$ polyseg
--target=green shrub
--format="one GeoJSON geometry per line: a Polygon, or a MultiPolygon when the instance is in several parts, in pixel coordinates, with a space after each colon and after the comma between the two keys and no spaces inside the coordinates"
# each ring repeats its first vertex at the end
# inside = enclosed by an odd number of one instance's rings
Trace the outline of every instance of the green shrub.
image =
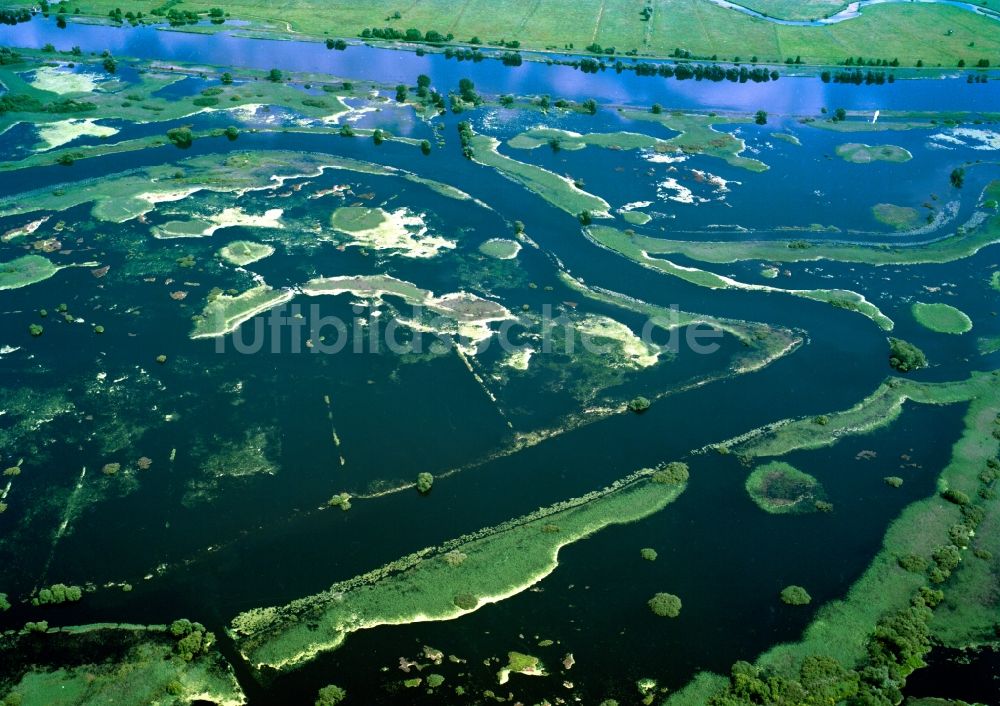
{"type": "Polygon", "coordinates": [[[915,554],[908,554],[897,557],[897,562],[900,567],[907,571],[914,573],[922,573],[928,569],[929,561],[925,558],[915,554]]]}
{"type": "Polygon", "coordinates": [[[627,406],[629,410],[636,413],[640,413],[645,411],[652,405],[649,399],[642,396],[637,396],[628,402],[627,406]]]}
{"type": "Polygon", "coordinates": [[[795,585],[789,585],[780,591],[780,597],[783,602],[788,605],[807,605],[812,601],[811,597],[803,587],[795,585]]]}
{"type": "Polygon", "coordinates": [[[658,555],[654,548],[642,548],[640,551],[640,555],[644,560],[651,561],[655,561],[658,555]]]}
{"type": "Polygon", "coordinates": [[[663,484],[678,484],[687,482],[689,475],[689,469],[687,463],[676,461],[667,464],[663,467],[654,472],[652,478],[653,482],[663,484]]]}
{"type": "Polygon", "coordinates": [[[949,488],[941,493],[941,497],[948,501],[957,505],[961,505],[963,506],[969,504],[970,500],[967,494],[959,490],[949,488]]]}
{"type": "Polygon", "coordinates": [[[898,338],[889,338],[890,347],[889,362],[890,366],[896,370],[903,373],[921,368],[927,366],[927,359],[923,352],[913,344],[898,338]]]}
{"type": "Polygon", "coordinates": [[[315,706],[335,706],[340,703],[346,698],[347,694],[346,690],[338,686],[331,684],[320,689],[315,702],[315,706]]]}
{"type": "Polygon", "coordinates": [[[416,488],[420,493],[425,494],[429,492],[433,486],[434,478],[432,474],[426,472],[422,472],[417,475],[416,484],[416,488]]]}
{"type": "Polygon", "coordinates": [[[668,593],[657,593],[647,603],[651,611],[656,615],[662,617],[677,617],[681,611],[682,603],[678,596],[668,593]]]}

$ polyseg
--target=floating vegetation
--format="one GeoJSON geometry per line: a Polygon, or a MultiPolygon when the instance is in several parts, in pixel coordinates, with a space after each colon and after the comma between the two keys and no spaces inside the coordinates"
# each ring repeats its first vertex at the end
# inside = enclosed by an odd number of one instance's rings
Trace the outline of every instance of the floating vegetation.
{"type": "Polygon", "coordinates": [[[118,133],[118,128],[97,124],[94,119],[86,119],[70,119],[49,123],[40,124],[37,128],[39,136],[46,150],[60,147],[81,137],[90,136],[103,138],[112,136],[118,133]]]}
{"type": "Polygon", "coordinates": [[[455,248],[455,242],[439,236],[430,235],[422,217],[411,213],[405,207],[389,212],[376,208],[350,206],[337,209],[331,217],[331,227],[350,236],[347,245],[397,251],[401,256],[413,258],[428,258],[438,256],[442,250],[455,248]]]}
{"type": "Polygon", "coordinates": [[[746,482],[746,489],[751,498],[761,509],[773,514],[794,514],[817,511],[816,503],[823,500],[825,495],[821,485],[815,478],[783,462],[776,461],[759,466],[751,473],[746,482]]]}
{"type": "MultiPolygon", "coordinates": [[[[430,291],[387,275],[317,278],[309,281],[302,288],[303,293],[310,296],[333,295],[348,293],[373,301],[381,301],[385,296],[392,295],[400,298],[409,305],[426,307],[429,312],[452,322],[453,326],[443,328],[440,321],[430,329],[442,334],[453,334],[461,337],[463,349],[474,353],[477,345],[492,335],[490,323],[512,319],[514,315],[500,304],[467,292],[457,292],[436,296],[430,291]]],[[[416,327],[427,326],[419,322],[401,320],[416,327]]]]}
{"type": "Polygon", "coordinates": [[[849,162],[860,164],[865,164],[877,161],[884,161],[898,163],[906,162],[912,159],[912,154],[906,149],[892,145],[881,145],[873,146],[862,143],[846,143],[838,146],[835,151],[836,155],[849,162]]]}
{"type": "Polygon", "coordinates": [[[940,333],[955,334],[962,334],[972,329],[972,321],[964,312],[950,305],[943,303],[932,303],[914,302],[911,311],[915,320],[927,329],[940,333]]]}
{"type": "Polygon", "coordinates": [[[207,237],[212,235],[220,229],[234,227],[280,229],[284,227],[280,219],[283,214],[283,209],[269,209],[261,215],[257,216],[246,213],[241,207],[227,207],[216,213],[201,218],[188,221],[172,221],[153,227],[153,236],[162,239],[197,237],[207,237]]]}
{"type": "Polygon", "coordinates": [[[193,339],[218,337],[235,331],[241,324],[262,313],[287,302],[295,296],[294,290],[276,290],[265,284],[261,284],[237,295],[220,294],[207,303],[197,320],[190,336],[193,339]]]}
{"type": "Polygon", "coordinates": [[[219,250],[219,256],[224,260],[237,266],[244,267],[259,261],[274,254],[275,250],[274,246],[248,241],[233,241],[219,250]]]}
{"type": "Polygon", "coordinates": [[[539,510],[529,515],[415,553],[373,571],[338,584],[325,592],[281,607],[256,609],[236,616],[231,629],[240,651],[255,668],[270,667],[278,669],[296,666],[325,650],[338,648],[350,632],[383,625],[450,619],[521,592],[543,579],[557,567],[559,549],[610,525],[637,521],[662,509],[682,493],[685,483],[652,483],[653,470],[642,470],[604,489],[539,510]],[[458,564],[441,559],[458,549],[466,558],[458,564]]]}
{"type": "Polygon", "coordinates": [[[98,89],[99,83],[95,74],[81,71],[74,71],[64,66],[39,66],[30,77],[30,83],[35,89],[60,94],[92,94],[98,89]]]}

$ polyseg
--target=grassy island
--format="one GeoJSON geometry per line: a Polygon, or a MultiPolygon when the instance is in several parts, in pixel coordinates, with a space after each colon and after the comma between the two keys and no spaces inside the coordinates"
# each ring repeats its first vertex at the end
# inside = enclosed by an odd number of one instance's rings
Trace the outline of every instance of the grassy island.
{"type": "Polygon", "coordinates": [[[860,164],[865,164],[877,161],[883,161],[899,163],[907,162],[912,159],[912,154],[906,149],[892,145],[882,145],[874,146],[861,143],[847,143],[838,146],[835,151],[836,155],[849,162],[860,164]]]}
{"type": "Polygon", "coordinates": [[[925,328],[939,333],[956,334],[962,334],[972,329],[972,321],[964,312],[950,305],[943,303],[931,303],[915,302],[911,308],[914,319],[925,328]]]}
{"type": "Polygon", "coordinates": [[[823,500],[825,495],[821,485],[814,477],[801,471],[786,463],[775,461],[758,467],[751,473],[746,482],[746,489],[751,498],[761,509],[774,514],[794,514],[817,511],[816,503],[823,500]]]}
{"type": "Polygon", "coordinates": [[[231,631],[243,656],[257,668],[269,667],[277,669],[296,666],[325,650],[339,648],[349,633],[375,626],[450,619],[524,591],[557,568],[559,549],[610,525],[637,521],[664,508],[684,491],[685,483],[655,482],[653,470],[641,470],[607,488],[539,510],[529,515],[415,553],[363,575],[332,586],[329,591],[279,607],[258,609],[244,613],[233,620],[231,631]]]}

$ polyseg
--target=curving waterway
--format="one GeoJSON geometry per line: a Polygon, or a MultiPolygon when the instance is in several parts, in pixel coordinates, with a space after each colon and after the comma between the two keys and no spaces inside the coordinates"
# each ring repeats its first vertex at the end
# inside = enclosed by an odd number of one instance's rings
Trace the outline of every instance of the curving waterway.
{"type": "Polygon", "coordinates": [[[737,11],[749,16],[776,24],[787,26],[810,26],[814,27],[830,25],[859,17],[863,9],[872,5],[905,3],[909,4],[913,3],[947,5],[971,12],[1000,22],[1000,14],[994,10],[955,0],[861,0],[852,2],[836,13],[828,17],[809,20],[792,20],[776,18],[727,0],[708,0],[714,4],[723,8],[737,11]]]}

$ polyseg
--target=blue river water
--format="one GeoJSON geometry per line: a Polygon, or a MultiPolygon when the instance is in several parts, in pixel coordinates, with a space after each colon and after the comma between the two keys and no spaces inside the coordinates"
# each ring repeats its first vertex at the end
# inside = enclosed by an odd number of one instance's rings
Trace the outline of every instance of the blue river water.
{"type": "Polygon", "coordinates": [[[239,36],[239,30],[225,30],[210,34],[176,31],[154,26],[123,27],[72,23],[68,29],[59,29],[53,20],[37,17],[30,22],[13,26],[0,26],[0,44],[38,49],[51,42],[59,51],[78,46],[87,52],[111,51],[116,56],[164,62],[182,62],[264,70],[278,68],[287,71],[321,72],[346,78],[375,81],[388,84],[413,83],[418,74],[428,74],[437,86],[454,86],[463,77],[472,78],[481,93],[547,94],[570,99],[593,98],[603,103],[645,105],[657,102],[672,108],[698,108],[738,111],[766,110],[778,114],[816,114],[821,108],[836,105],[855,110],[938,110],[943,103],[955,111],[1000,111],[1000,96],[986,84],[969,84],[958,70],[955,77],[931,80],[898,80],[892,84],[860,86],[822,82],[818,77],[784,77],[772,83],[743,83],[679,80],[655,76],[638,76],[629,70],[618,74],[612,68],[596,74],[586,74],[570,66],[550,65],[542,61],[527,61],[517,67],[507,67],[495,58],[476,63],[447,58],[435,52],[419,56],[414,52],[352,43],[346,51],[328,50],[322,42],[292,40],[282,41],[239,36]]]}

